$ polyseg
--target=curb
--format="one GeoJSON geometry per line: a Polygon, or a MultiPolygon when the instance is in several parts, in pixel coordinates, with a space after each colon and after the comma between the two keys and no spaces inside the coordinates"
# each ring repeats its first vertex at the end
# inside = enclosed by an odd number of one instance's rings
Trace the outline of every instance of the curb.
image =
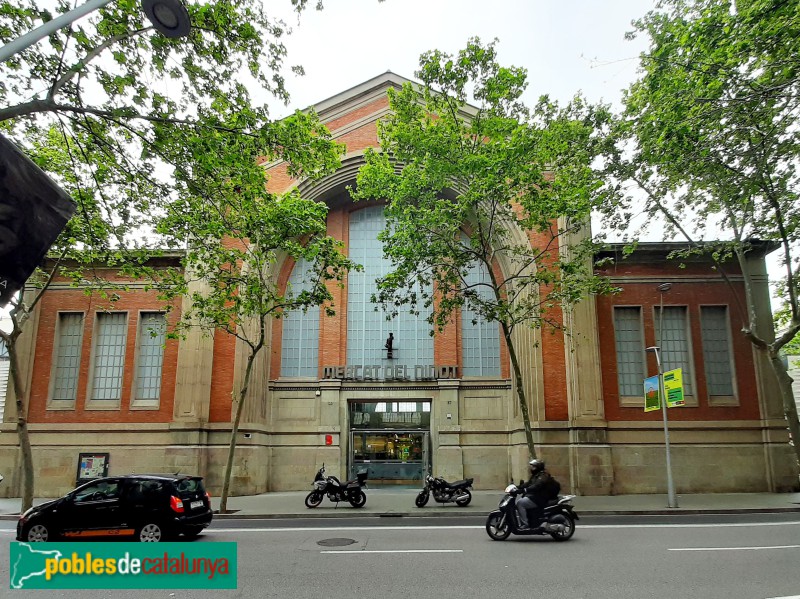
{"type": "MultiPolygon", "coordinates": [[[[231,520],[266,520],[289,519],[335,519],[352,518],[375,519],[434,518],[446,518],[483,517],[488,511],[450,511],[445,513],[440,511],[410,512],[381,512],[343,511],[325,512],[271,514],[249,514],[232,513],[224,514],[214,513],[214,521],[231,520]]],[[[623,516],[659,516],[720,515],[774,513],[800,513],[800,507],[788,507],[784,508],[759,508],[693,509],[627,510],[575,510],[580,517],[623,516]]],[[[19,519],[19,514],[0,514],[0,521],[15,521],[19,519]]]]}

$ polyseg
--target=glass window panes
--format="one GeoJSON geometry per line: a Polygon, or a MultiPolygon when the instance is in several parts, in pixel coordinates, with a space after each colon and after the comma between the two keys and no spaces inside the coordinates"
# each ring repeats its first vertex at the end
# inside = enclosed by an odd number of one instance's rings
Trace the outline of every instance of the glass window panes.
{"type": "Polygon", "coordinates": [[[136,387],[135,400],[159,400],[160,395],[166,326],[166,319],[165,314],[156,312],[149,312],[140,314],[138,339],[139,343],[139,352],[137,358],[136,387]]]}
{"type": "Polygon", "coordinates": [[[52,400],[65,400],[74,401],[76,396],[81,354],[81,346],[83,327],[83,313],[58,313],[58,335],[54,369],[54,378],[52,396],[52,400]]]}
{"type": "Polygon", "coordinates": [[[709,396],[732,396],[734,392],[733,387],[732,364],[727,310],[727,306],[704,306],[700,308],[701,318],[701,331],[704,361],[709,396]]]}
{"type": "MultiPolygon", "coordinates": [[[[500,334],[499,327],[497,322],[487,320],[482,316],[465,305],[462,309],[461,315],[462,319],[461,329],[462,335],[462,372],[464,376],[500,376],[500,334]]],[[[482,285],[489,282],[490,278],[486,266],[481,263],[472,263],[464,282],[471,287],[477,285],[477,292],[483,298],[491,300],[493,293],[490,287],[482,285]]]]}
{"type": "Polygon", "coordinates": [[[97,318],[97,324],[92,391],[91,400],[119,400],[121,396],[122,381],[124,368],[127,325],[127,315],[123,313],[98,313],[97,318]]]}
{"type": "Polygon", "coordinates": [[[381,205],[355,211],[351,214],[349,232],[349,258],[364,267],[362,272],[351,271],[348,276],[347,343],[347,364],[385,365],[387,356],[385,345],[390,332],[394,333],[392,366],[404,365],[412,369],[416,365],[433,364],[433,339],[430,335],[431,328],[426,319],[431,310],[418,305],[421,313],[417,316],[402,308],[397,316],[389,321],[380,307],[371,301],[371,296],[379,291],[375,280],[391,272],[391,263],[384,255],[382,245],[377,236],[384,229],[385,219],[381,205]]]}
{"type": "Polygon", "coordinates": [[[659,306],[655,310],[655,320],[656,340],[661,349],[661,356],[662,368],[664,372],[679,368],[682,368],[684,395],[694,395],[692,385],[692,373],[689,338],[688,333],[688,320],[686,308],[682,306],[669,306],[664,308],[663,315],[663,336],[660,331],[660,327],[659,306]]]}
{"type": "Polygon", "coordinates": [[[626,397],[641,396],[644,377],[644,348],[640,307],[614,307],[614,321],[619,395],[626,397]]]}
{"type": "MultiPolygon", "coordinates": [[[[318,371],[320,306],[313,306],[304,311],[299,309],[291,311],[282,319],[281,376],[288,377],[318,377],[318,371]]],[[[307,280],[313,266],[306,259],[302,259],[295,264],[288,282],[287,293],[296,296],[303,291],[312,288],[307,280]]]]}

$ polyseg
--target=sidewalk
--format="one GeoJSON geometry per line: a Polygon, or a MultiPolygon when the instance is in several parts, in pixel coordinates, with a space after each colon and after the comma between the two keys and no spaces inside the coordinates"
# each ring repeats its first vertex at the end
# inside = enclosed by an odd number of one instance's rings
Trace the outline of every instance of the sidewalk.
{"type": "MultiPolygon", "coordinates": [[[[363,508],[354,509],[347,503],[334,504],[325,498],[319,507],[312,509],[305,508],[304,500],[309,491],[275,492],[251,496],[229,497],[227,514],[215,514],[216,519],[239,518],[275,518],[300,517],[311,518],[369,516],[376,517],[415,517],[483,515],[496,508],[503,494],[500,490],[473,490],[473,499],[469,506],[462,508],[453,503],[439,504],[431,498],[425,508],[416,508],[413,502],[419,489],[409,488],[374,488],[366,487],[367,503],[363,508]]],[[[578,515],[635,515],[771,512],[797,512],[800,519],[800,493],[727,493],[723,494],[694,494],[678,495],[678,508],[668,508],[666,494],[603,496],[579,496],[572,500],[578,515]]],[[[0,520],[16,519],[21,504],[19,498],[0,498],[0,520]]],[[[219,497],[212,497],[212,508],[219,509],[219,497]]],[[[49,499],[35,499],[34,504],[41,503],[49,499]]]]}

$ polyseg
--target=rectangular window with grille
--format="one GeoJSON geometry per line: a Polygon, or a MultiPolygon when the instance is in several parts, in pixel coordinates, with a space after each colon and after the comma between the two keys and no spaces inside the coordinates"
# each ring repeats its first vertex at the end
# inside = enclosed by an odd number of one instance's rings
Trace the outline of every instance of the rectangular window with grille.
{"type": "Polygon", "coordinates": [[[681,368],[685,396],[693,396],[693,372],[687,310],[685,306],[668,306],[663,309],[663,337],[660,331],[660,324],[662,320],[659,313],[661,307],[655,306],[655,322],[656,342],[661,348],[661,360],[663,372],[667,372],[674,369],[681,368]]]}
{"type": "Polygon", "coordinates": [[[735,396],[730,331],[727,308],[726,306],[701,306],[700,310],[701,320],[701,333],[705,371],[709,398],[712,402],[715,397],[722,398],[731,398],[735,396]]]}
{"type": "Polygon", "coordinates": [[[121,400],[123,374],[124,370],[127,329],[127,313],[98,313],[96,323],[92,386],[90,400],[102,402],[111,401],[117,401],[121,400]]]}
{"type": "Polygon", "coordinates": [[[51,401],[63,402],[68,401],[74,403],[76,398],[81,356],[81,348],[83,333],[84,315],[80,313],[58,313],[57,336],[55,349],[53,379],[51,395],[51,401]]]}
{"type": "Polygon", "coordinates": [[[641,312],[641,307],[627,307],[616,306],[614,310],[614,321],[618,383],[620,397],[638,398],[643,402],[643,383],[645,376],[645,359],[641,312]]]}
{"type": "Polygon", "coordinates": [[[140,314],[138,336],[138,350],[136,364],[136,378],[134,400],[134,405],[158,405],[160,398],[165,337],[166,333],[166,317],[164,313],[156,312],[144,312],[140,314]]]}

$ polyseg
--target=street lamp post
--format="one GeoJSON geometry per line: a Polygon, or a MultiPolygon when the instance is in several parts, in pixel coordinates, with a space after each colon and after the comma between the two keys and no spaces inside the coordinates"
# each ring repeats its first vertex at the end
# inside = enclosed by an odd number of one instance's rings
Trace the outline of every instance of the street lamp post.
{"type": "Polygon", "coordinates": [[[659,384],[659,396],[661,404],[665,442],[668,500],[668,508],[677,508],[678,504],[672,473],[667,407],[667,399],[665,394],[663,376],[663,370],[661,360],[661,354],[663,339],[663,294],[671,289],[671,283],[663,283],[657,288],[660,293],[659,322],[657,346],[647,348],[647,351],[651,351],[655,353],[657,365],[659,384]]]}
{"type": "MultiPolygon", "coordinates": [[[[45,37],[52,34],[76,20],[110,3],[113,0],[90,0],[84,4],[45,23],[39,27],[8,43],[0,48],[0,64],[45,37]]],[[[189,16],[186,9],[179,0],[142,0],[142,9],[155,28],[163,35],[170,38],[184,37],[189,34],[190,26],[189,16]]]]}

